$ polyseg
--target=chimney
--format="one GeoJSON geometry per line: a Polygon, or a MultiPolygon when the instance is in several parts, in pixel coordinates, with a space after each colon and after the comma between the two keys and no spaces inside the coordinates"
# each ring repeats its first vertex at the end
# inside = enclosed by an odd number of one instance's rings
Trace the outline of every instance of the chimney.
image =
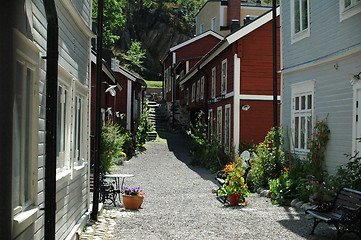
{"type": "Polygon", "coordinates": [[[231,31],[232,32],[239,28],[240,26],[240,11],[241,1],[239,0],[228,0],[227,15],[227,25],[230,27],[231,31]]]}

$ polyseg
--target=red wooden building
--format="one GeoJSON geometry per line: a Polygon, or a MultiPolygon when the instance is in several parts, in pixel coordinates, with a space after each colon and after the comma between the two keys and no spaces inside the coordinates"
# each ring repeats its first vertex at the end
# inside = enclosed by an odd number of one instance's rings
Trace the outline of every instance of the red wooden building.
{"type": "Polygon", "coordinates": [[[162,59],[164,70],[164,78],[163,87],[164,99],[166,100],[170,116],[171,122],[178,121],[182,122],[187,112],[181,114],[177,111],[179,103],[180,95],[179,96],[180,90],[177,81],[186,75],[190,69],[194,67],[197,62],[208,52],[222,40],[222,36],[212,31],[208,31],[173,47],[169,49],[166,55],[162,59]]]}
{"type": "Polygon", "coordinates": [[[227,148],[235,146],[237,149],[240,142],[250,142],[256,144],[264,140],[265,135],[273,125],[273,70],[272,25],[272,12],[270,11],[226,37],[194,66],[179,82],[182,91],[179,96],[181,106],[190,112],[190,121],[194,120],[196,113],[203,112],[204,120],[208,122],[209,136],[213,136],[227,148]]]}

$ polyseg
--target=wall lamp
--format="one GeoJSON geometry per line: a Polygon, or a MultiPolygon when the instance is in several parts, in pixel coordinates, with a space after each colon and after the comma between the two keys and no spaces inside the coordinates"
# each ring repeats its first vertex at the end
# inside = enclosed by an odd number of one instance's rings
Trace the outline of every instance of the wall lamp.
{"type": "Polygon", "coordinates": [[[105,91],[105,93],[108,92],[112,95],[110,96],[114,96],[112,97],[116,96],[116,94],[115,87],[116,89],[117,85],[111,85],[108,83],[104,81],[101,83],[105,83],[109,86],[105,91]]]}
{"type": "Polygon", "coordinates": [[[241,106],[241,109],[244,111],[248,111],[250,109],[250,105],[246,104],[245,104],[241,106]]]}

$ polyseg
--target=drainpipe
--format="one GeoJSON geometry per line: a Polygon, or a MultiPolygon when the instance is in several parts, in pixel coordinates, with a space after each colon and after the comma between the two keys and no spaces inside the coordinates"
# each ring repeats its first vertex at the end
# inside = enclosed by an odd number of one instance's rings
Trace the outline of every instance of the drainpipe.
{"type": "Polygon", "coordinates": [[[96,71],[96,88],[95,123],[95,129],[94,133],[95,137],[94,144],[94,181],[93,202],[92,211],[90,216],[92,220],[97,221],[98,214],[99,210],[99,187],[100,163],[99,165],[100,159],[100,151],[101,129],[101,93],[102,95],[101,87],[102,79],[101,81],[102,71],[102,57],[103,25],[103,0],[98,0],[98,13],[97,36],[97,48],[96,71]]]}
{"type": "Polygon", "coordinates": [[[47,27],[47,41],[46,72],[46,143],[45,174],[45,220],[44,239],[55,239],[56,211],[56,155],[57,107],[58,70],[58,21],[56,8],[54,0],[43,1],[48,24],[47,27]]]}
{"type": "Polygon", "coordinates": [[[15,10],[15,1],[5,1],[0,11],[0,22],[5,23],[0,29],[0,50],[1,54],[0,63],[0,75],[4,79],[8,79],[11,81],[0,80],[0,101],[7,104],[1,104],[0,109],[0,127],[0,150],[2,158],[0,170],[0,193],[4,193],[0,199],[0,210],[1,214],[0,223],[0,236],[5,240],[11,239],[12,227],[12,170],[11,172],[13,158],[12,154],[13,148],[12,144],[13,126],[14,85],[13,66],[13,33],[15,10]]]}
{"type": "Polygon", "coordinates": [[[50,0],[51,1],[44,1],[45,10],[48,23],[47,30],[47,56],[45,57],[47,61],[46,82],[46,147],[45,170],[45,228],[44,235],[45,239],[55,239],[55,232],[56,200],[56,143],[57,109],[57,99],[58,77],[58,23],[56,7],[54,1],[50,0]]]}

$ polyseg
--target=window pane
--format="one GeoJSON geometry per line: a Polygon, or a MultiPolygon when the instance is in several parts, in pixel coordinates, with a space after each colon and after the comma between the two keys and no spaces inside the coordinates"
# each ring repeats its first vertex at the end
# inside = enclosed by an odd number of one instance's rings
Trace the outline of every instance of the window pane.
{"type": "Polygon", "coordinates": [[[299,148],[299,117],[295,117],[295,148],[299,148]]]}
{"type": "Polygon", "coordinates": [[[307,0],[302,0],[302,30],[304,30],[308,28],[308,7],[307,0]]]}
{"type": "Polygon", "coordinates": [[[296,97],[295,100],[295,110],[299,110],[299,97],[296,97]]]}
{"type": "MultiPolygon", "coordinates": [[[[308,116],[307,119],[307,139],[310,139],[312,135],[312,116],[308,116]]],[[[307,149],[309,149],[309,144],[307,144],[307,149]]]]}
{"type": "Polygon", "coordinates": [[[294,0],[294,32],[296,33],[300,32],[301,27],[300,26],[300,0],[294,0]]]}
{"type": "Polygon", "coordinates": [[[306,125],[305,117],[301,117],[301,124],[300,139],[301,143],[300,147],[301,149],[305,149],[306,136],[305,135],[305,123],[306,125]]]}
{"type": "Polygon", "coordinates": [[[312,95],[308,95],[307,98],[307,109],[312,109],[312,95]]]}
{"type": "MultiPolygon", "coordinates": [[[[57,106],[57,135],[56,148],[57,158],[59,158],[60,149],[61,129],[61,102],[62,88],[60,85],[58,88],[58,94],[57,99],[58,97],[57,106]]],[[[59,167],[61,166],[56,166],[59,167]]]]}
{"type": "Polygon", "coordinates": [[[25,97],[25,116],[24,143],[24,199],[26,203],[30,198],[30,178],[31,174],[30,169],[30,144],[31,130],[30,126],[31,124],[30,120],[31,116],[31,89],[32,73],[31,69],[27,69],[26,74],[26,88],[24,93],[25,97]]]}
{"type": "Polygon", "coordinates": [[[346,8],[351,5],[351,0],[345,0],[344,3],[345,4],[345,8],[346,8]]]}
{"type": "Polygon", "coordinates": [[[305,110],[306,106],[306,96],[301,96],[301,110],[305,110]]]}
{"type": "Polygon", "coordinates": [[[64,89],[64,100],[63,109],[62,109],[64,113],[62,126],[63,129],[62,130],[63,134],[62,132],[62,152],[65,152],[66,138],[66,128],[67,128],[66,124],[67,120],[66,122],[67,114],[67,91],[68,90],[64,89]]]}

